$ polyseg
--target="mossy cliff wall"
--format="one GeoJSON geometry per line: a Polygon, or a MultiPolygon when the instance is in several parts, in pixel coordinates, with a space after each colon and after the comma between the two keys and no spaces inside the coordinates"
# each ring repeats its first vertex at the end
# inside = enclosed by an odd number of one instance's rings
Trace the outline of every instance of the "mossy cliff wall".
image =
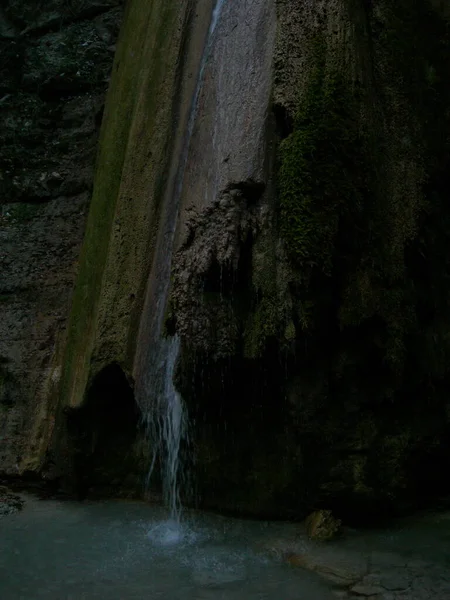
{"type": "Polygon", "coordinates": [[[82,402],[89,378],[112,361],[118,362],[130,375],[134,356],[135,340],[143,295],[150,268],[165,182],[165,173],[169,168],[176,130],[176,120],[184,109],[178,105],[183,74],[182,69],[194,4],[188,1],[182,3],[135,1],[128,3],[114,64],[111,84],[106,102],[92,202],[80,262],[79,274],[75,290],[64,362],[62,395],[64,404],[75,407],[82,402]]]}
{"type": "Polygon", "coordinates": [[[417,505],[434,494],[446,494],[449,489],[442,475],[449,466],[448,341],[449,310],[447,306],[448,214],[447,210],[449,117],[448,113],[450,50],[449,26],[439,10],[426,1],[416,3],[383,1],[371,2],[316,3],[310,27],[301,26],[307,52],[302,86],[285,92],[291,62],[280,67],[280,84],[274,93],[290,125],[287,137],[280,143],[278,181],[281,233],[292,270],[289,285],[294,297],[292,318],[296,328],[295,356],[287,360],[293,376],[287,386],[293,414],[305,430],[304,462],[314,461],[309,489],[317,485],[317,500],[360,505],[417,505]],[[324,437],[331,452],[316,458],[324,437]]]}
{"type": "MultiPolygon", "coordinates": [[[[182,345],[175,379],[195,424],[197,498],[202,505],[246,514],[299,517],[314,506],[332,507],[352,519],[422,505],[450,491],[445,473],[450,465],[450,408],[448,403],[450,318],[448,303],[450,215],[446,196],[449,185],[449,86],[450,48],[447,3],[395,0],[243,0],[224,3],[207,61],[187,158],[176,228],[166,334],[178,334],[182,345]]],[[[113,375],[132,403],[132,377],[142,378],[150,348],[146,346],[144,298],[155,275],[154,257],[175,180],[213,3],[129,0],[117,52],[103,122],[94,189],[67,334],[54,358],[63,373],[52,397],[57,423],[51,449],[63,475],[71,467],[60,460],[75,451],[64,438],[67,415],[77,415],[72,427],[91,427],[92,393],[107,399],[113,375]]],[[[34,453],[34,469],[44,455],[34,453]]],[[[49,435],[40,438],[45,452],[49,435]]]]}
{"type": "Polygon", "coordinates": [[[199,424],[197,469],[199,497],[206,506],[251,513],[298,515],[315,505],[331,505],[351,517],[418,505],[450,491],[444,475],[450,463],[448,385],[449,381],[448,238],[448,113],[449,31],[443,6],[423,0],[411,7],[409,2],[346,0],[303,2],[277,1],[277,42],[273,55],[273,121],[267,120],[269,178],[234,182],[204,216],[196,210],[185,243],[177,254],[170,325],[180,333],[184,347],[179,372],[179,385],[199,424]]]}
{"type": "Polygon", "coordinates": [[[57,426],[51,454],[58,465],[55,472],[64,473],[71,469],[69,455],[79,451],[67,440],[66,420],[88,401],[88,392],[104,368],[118,364],[131,384],[133,375],[138,332],[143,309],[144,299],[165,206],[165,199],[173,184],[211,14],[212,3],[190,1],[178,2],[133,0],[127,4],[104,113],[93,193],[70,316],[67,339],[62,355],[63,366],[61,384],[57,394],[58,408],[57,426]]]}

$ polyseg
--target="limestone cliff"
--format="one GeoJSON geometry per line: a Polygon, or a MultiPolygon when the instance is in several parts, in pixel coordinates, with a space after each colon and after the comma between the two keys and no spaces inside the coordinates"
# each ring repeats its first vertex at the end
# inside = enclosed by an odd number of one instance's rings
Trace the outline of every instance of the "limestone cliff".
{"type": "MultiPolygon", "coordinates": [[[[198,423],[198,493],[205,505],[251,513],[298,515],[312,504],[336,506],[346,517],[415,506],[450,491],[443,475],[449,464],[449,428],[446,285],[448,153],[449,36],[446,4],[394,2],[332,1],[296,3],[280,0],[277,4],[277,34],[274,48],[252,4],[260,65],[268,48],[273,59],[272,98],[264,126],[249,118],[232,137],[237,146],[223,152],[235,119],[245,118],[246,101],[236,113],[219,112],[214,118],[213,149],[203,179],[201,151],[209,141],[204,136],[192,151],[192,185],[186,177],[185,191],[192,212],[180,224],[180,245],[174,261],[174,278],[169,325],[181,335],[184,347],[179,370],[179,385],[198,423]],[[259,172],[247,168],[249,156],[261,167],[259,172]],[[236,160],[242,168],[239,174],[233,168],[236,160]]],[[[232,73],[224,90],[221,76],[210,78],[218,90],[204,99],[208,116],[225,97],[239,98],[239,71],[252,63],[238,64],[226,57],[226,69],[232,73]]],[[[248,100],[263,110],[267,95],[253,82],[248,100]]],[[[247,31],[245,41],[234,43],[249,58],[249,20],[245,20],[247,31]]]]}
{"type": "MultiPolygon", "coordinates": [[[[450,410],[446,391],[449,381],[448,238],[449,84],[450,50],[448,2],[376,0],[225,0],[204,62],[206,37],[214,3],[197,1],[128,1],[105,110],[93,192],[67,335],[53,359],[63,375],[50,393],[58,423],[51,443],[43,436],[41,460],[49,447],[61,475],[72,469],[71,455],[90,455],[91,467],[100,448],[95,423],[107,409],[111,383],[116,381],[131,407],[134,388],[141,403],[143,384],[155,349],[151,323],[165,302],[165,335],[180,337],[180,352],[175,380],[194,421],[197,497],[204,506],[250,514],[298,517],[313,506],[335,507],[346,517],[417,506],[450,491],[445,477],[450,461],[450,410]]],[[[136,435],[128,434],[119,446],[137,479],[145,452],[136,435]]],[[[108,441],[114,457],[105,468],[111,476],[120,457],[108,441]]],[[[102,477],[99,462],[91,478],[102,477]]]]}

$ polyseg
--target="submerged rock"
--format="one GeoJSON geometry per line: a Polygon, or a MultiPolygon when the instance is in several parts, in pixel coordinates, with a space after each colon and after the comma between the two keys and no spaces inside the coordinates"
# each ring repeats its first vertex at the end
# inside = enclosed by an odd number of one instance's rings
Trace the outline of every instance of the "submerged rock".
{"type": "Polygon", "coordinates": [[[309,538],[319,541],[328,541],[338,536],[341,531],[341,521],[333,516],[330,510],[318,510],[309,515],[306,520],[306,531],[309,538]]]}

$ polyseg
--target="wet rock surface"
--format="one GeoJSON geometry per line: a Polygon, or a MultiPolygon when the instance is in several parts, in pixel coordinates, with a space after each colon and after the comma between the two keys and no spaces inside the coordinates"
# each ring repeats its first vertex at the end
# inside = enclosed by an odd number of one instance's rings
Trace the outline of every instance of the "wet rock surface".
{"type": "Polygon", "coordinates": [[[444,513],[401,520],[392,530],[376,532],[347,531],[345,538],[330,544],[312,543],[305,538],[303,533],[284,540],[278,540],[268,545],[270,551],[295,568],[302,568],[314,572],[332,584],[336,598],[369,598],[373,600],[423,600],[434,598],[441,600],[450,597],[450,514],[444,513]]]}
{"type": "MultiPolygon", "coordinates": [[[[155,312],[142,307],[156,238],[176,235],[172,293],[166,329],[181,336],[183,392],[201,425],[198,468],[202,502],[215,508],[261,516],[304,516],[315,506],[330,506],[367,521],[384,509],[402,511],[448,491],[448,375],[445,271],[448,233],[446,110],[448,104],[448,27],[427,10],[427,1],[410,17],[408,2],[252,0],[225,3],[205,65],[196,121],[192,126],[180,211],[161,226],[160,215],[167,207],[164,185],[180,159],[209,9],[204,7],[189,25],[191,2],[129,4],[135,8],[117,65],[117,84],[111,95],[111,127],[105,137],[99,198],[91,232],[74,320],[72,358],[64,363],[74,404],[82,403],[89,378],[104,364],[118,362],[132,372],[136,345],[146,349],[136,381],[146,380],[148,337],[136,342],[140,316],[155,312]],[[182,66],[183,39],[200,14],[199,35],[192,57],[182,66]],[[295,202],[293,211],[280,208],[281,178],[295,202]],[[295,270],[286,257],[295,241],[304,252],[295,270]],[[295,216],[293,232],[279,231],[282,212],[295,216]],[[277,175],[282,148],[293,178],[277,175]],[[312,181],[312,195],[301,190],[304,180],[312,181]],[[366,155],[363,140],[378,156],[366,155]],[[379,167],[373,182],[372,165],[379,167]]],[[[96,142],[121,9],[118,0],[55,0],[45,3],[11,0],[0,8],[0,154],[1,170],[0,393],[1,469],[14,473],[37,469],[54,426],[54,409],[46,403],[62,376],[59,356],[90,196],[96,142]]],[[[354,580],[354,593],[374,592],[367,581],[354,580]]],[[[164,252],[164,290],[170,278],[168,252],[164,252]]],[[[166,296],[150,281],[157,303],[166,296]]]]}
{"type": "MultiPolygon", "coordinates": [[[[261,516],[305,516],[316,506],[329,506],[353,522],[369,522],[384,510],[395,514],[432,504],[438,496],[448,494],[448,398],[444,381],[448,377],[444,328],[422,284],[448,250],[446,225],[447,152],[439,132],[446,128],[447,85],[434,86],[447,80],[449,53],[448,25],[421,0],[412,15],[407,1],[350,2],[339,0],[297,2],[277,0],[275,42],[270,6],[263,2],[225,3],[216,42],[208,62],[188,159],[178,230],[167,331],[180,334],[182,345],[182,393],[201,425],[198,436],[202,448],[198,464],[205,506],[261,516]],[[250,201],[244,192],[230,200],[229,188],[251,184],[262,184],[262,194],[250,201]],[[266,70],[272,69],[272,96],[267,104],[266,70]],[[427,107],[433,106],[441,116],[435,121],[427,107]],[[264,376],[271,382],[257,389],[264,376]],[[433,207],[430,221],[425,206],[433,207]],[[425,259],[422,243],[430,249],[425,259]]],[[[446,296],[442,264],[432,282],[438,298],[446,296]]]]}

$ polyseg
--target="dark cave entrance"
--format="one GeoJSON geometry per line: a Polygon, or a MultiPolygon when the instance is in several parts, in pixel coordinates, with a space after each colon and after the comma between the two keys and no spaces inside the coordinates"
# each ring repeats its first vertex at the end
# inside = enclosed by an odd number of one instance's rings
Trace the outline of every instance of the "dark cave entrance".
{"type": "Polygon", "coordinates": [[[81,500],[88,495],[118,495],[141,491],[143,478],[142,435],[139,410],[135,401],[133,390],[124,372],[118,364],[111,364],[100,371],[93,380],[88,390],[85,401],[82,407],[70,410],[67,415],[68,434],[72,450],[74,487],[81,500]]]}

